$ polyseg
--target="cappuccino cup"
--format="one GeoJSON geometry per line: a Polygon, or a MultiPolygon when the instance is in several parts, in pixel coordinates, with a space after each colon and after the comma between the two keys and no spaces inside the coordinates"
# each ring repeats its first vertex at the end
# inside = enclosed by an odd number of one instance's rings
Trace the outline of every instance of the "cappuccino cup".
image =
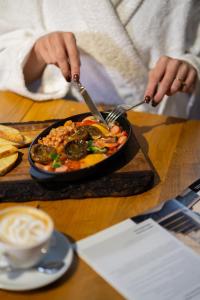
{"type": "Polygon", "coordinates": [[[16,206],[7,208],[0,211],[0,268],[23,269],[32,267],[36,265],[43,257],[47,252],[49,248],[50,244],[50,240],[53,233],[54,227],[53,221],[49,215],[43,211],[39,209],[34,208],[27,206],[16,206]]]}

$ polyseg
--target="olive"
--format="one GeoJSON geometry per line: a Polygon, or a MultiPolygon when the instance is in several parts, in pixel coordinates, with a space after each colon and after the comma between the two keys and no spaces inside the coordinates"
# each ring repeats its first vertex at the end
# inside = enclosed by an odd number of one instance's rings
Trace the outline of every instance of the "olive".
{"type": "Polygon", "coordinates": [[[31,157],[33,161],[45,164],[47,164],[51,161],[53,160],[52,155],[57,153],[54,147],[48,146],[41,144],[36,144],[32,146],[31,149],[30,154],[31,152],[31,157]]]}
{"type": "Polygon", "coordinates": [[[87,154],[87,142],[86,142],[82,140],[73,140],[75,141],[68,142],[65,146],[65,152],[68,158],[68,159],[73,160],[78,160],[86,156],[87,154]]]}
{"type": "Polygon", "coordinates": [[[103,136],[103,135],[100,129],[94,126],[86,125],[88,126],[84,126],[89,134],[92,138],[93,139],[97,139],[103,136]]]}

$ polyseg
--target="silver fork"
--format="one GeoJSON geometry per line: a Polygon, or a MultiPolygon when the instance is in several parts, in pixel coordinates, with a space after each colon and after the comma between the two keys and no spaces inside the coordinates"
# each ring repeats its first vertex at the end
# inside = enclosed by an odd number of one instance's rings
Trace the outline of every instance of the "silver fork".
{"type": "Polygon", "coordinates": [[[148,103],[147,100],[144,100],[136,104],[131,106],[132,105],[121,104],[117,106],[107,115],[106,119],[105,119],[107,123],[112,123],[116,121],[122,114],[132,109],[145,103],[148,103]]]}

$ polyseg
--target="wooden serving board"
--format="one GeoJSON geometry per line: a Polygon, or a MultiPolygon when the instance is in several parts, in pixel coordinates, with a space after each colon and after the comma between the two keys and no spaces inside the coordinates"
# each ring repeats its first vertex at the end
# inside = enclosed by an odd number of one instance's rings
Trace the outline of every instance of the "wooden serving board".
{"type": "MultiPolygon", "coordinates": [[[[28,148],[19,149],[20,153],[19,158],[14,168],[10,172],[5,175],[0,177],[0,201],[9,202],[21,202],[35,200],[50,200],[76,198],[103,197],[110,196],[129,196],[141,193],[147,190],[153,186],[155,173],[147,159],[143,153],[138,143],[134,134],[133,134],[130,147],[134,150],[134,155],[126,163],[122,168],[115,172],[105,176],[101,176],[83,181],[79,182],[67,183],[43,184],[38,182],[31,177],[29,173],[30,166],[28,160],[28,148]]],[[[56,120],[47,120],[49,121],[18,123],[9,123],[5,124],[17,128],[24,134],[34,137],[38,134],[45,128],[52,124],[56,120]]]]}

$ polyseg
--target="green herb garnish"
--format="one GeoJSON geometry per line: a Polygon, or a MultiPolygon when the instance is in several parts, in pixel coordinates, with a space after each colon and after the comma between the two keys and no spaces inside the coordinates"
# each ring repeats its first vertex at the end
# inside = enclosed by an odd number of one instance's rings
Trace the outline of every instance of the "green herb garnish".
{"type": "Polygon", "coordinates": [[[54,152],[55,153],[51,153],[50,156],[53,161],[52,162],[52,166],[53,168],[57,168],[61,167],[62,163],[61,165],[60,156],[60,155],[54,152]]]}
{"type": "Polygon", "coordinates": [[[105,147],[103,148],[98,147],[93,145],[93,141],[91,140],[89,140],[88,143],[87,151],[94,153],[103,153],[107,152],[107,149],[105,147]]]}
{"type": "Polygon", "coordinates": [[[57,152],[53,152],[49,154],[50,157],[53,161],[58,159],[59,158],[59,154],[55,153],[57,152]]]}
{"type": "Polygon", "coordinates": [[[61,163],[59,162],[54,161],[52,164],[53,169],[54,168],[58,168],[61,167],[61,163]]]}

